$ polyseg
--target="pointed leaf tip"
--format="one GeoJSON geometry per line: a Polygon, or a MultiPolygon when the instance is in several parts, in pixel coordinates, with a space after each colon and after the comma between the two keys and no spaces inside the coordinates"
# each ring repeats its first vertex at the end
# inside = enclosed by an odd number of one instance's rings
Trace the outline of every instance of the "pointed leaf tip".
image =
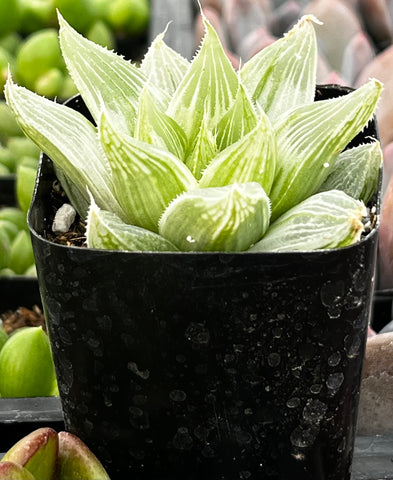
{"type": "Polygon", "coordinates": [[[303,15],[299,20],[297,26],[302,26],[306,23],[308,22],[313,23],[319,25],[323,25],[323,22],[316,17],[315,15],[311,14],[305,14],[307,15],[303,15]]]}

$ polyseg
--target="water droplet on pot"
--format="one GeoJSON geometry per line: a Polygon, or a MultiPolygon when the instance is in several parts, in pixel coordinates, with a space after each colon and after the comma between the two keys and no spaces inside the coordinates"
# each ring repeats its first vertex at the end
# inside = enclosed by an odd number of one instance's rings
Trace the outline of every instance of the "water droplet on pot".
{"type": "Polygon", "coordinates": [[[234,344],[233,347],[234,353],[237,354],[241,354],[243,352],[244,348],[244,346],[240,344],[234,344]]]}
{"type": "Polygon", "coordinates": [[[318,394],[320,393],[322,389],[322,385],[320,384],[313,384],[310,388],[310,392],[314,394],[318,394]]]}
{"type": "Polygon", "coordinates": [[[132,397],[132,399],[133,403],[138,406],[142,406],[146,404],[148,396],[140,394],[137,394],[132,397]]]}
{"type": "Polygon", "coordinates": [[[340,372],[336,373],[334,373],[329,375],[327,379],[326,384],[329,390],[336,391],[339,389],[342,384],[344,380],[344,374],[340,372]]]}
{"type": "Polygon", "coordinates": [[[274,338],[280,338],[282,334],[282,328],[280,327],[276,327],[272,329],[272,333],[274,338]]]}
{"type": "Polygon", "coordinates": [[[281,360],[280,354],[276,353],[270,353],[268,356],[267,361],[270,367],[276,367],[280,364],[281,360]]]}
{"type": "Polygon", "coordinates": [[[337,446],[337,451],[340,453],[344,451],[346,447],[346,437],[343,437],[338,447],[337,446]]]}
{"type": "Polygon", "coordinates": [[[357,356],[358,356],[360,350],[361,344],[362,343],[360,337],[356,335],[355,334],[353,338],[349,336],[345,337],[344,342],[345,348],[347,355],[348,358],[353,358],[357,356]]]}
{"type": "Polygon", "coordinates": [[[201,451],[202,455],[206,458],[213,458],[216,456],[216,452],[215,451],[211,446],[207,445],[203,447],[201,451]]]}
{"type": "Polygon", "coordinates": [[[249,444],[252,440],[252,436],[250,433],[243,430],[239,427],[234,427],[234,431],[236,438],[237,441],[239,445],[245,445],[249,444]]]}
{"type": "Polygon", "coordinates": [[[235,356],[232,354],[226,354],[224,357],[224,363],[228,364],[233,362],[235,360],[235,356]]]}
{"type": "Polygon", "coordinates": [[[204,324],[201,323],[191,322],[185,331],[185,335],[186,339],[197,345],[207,345],[210,340],[210,335],[209,331],[204,324]]]}
{"type": "Polygon", "coordinates": [[[132,405],[129,409],[130,414],[134,417],[141,417],[143,414],[143,410],[137,407],[133,406],[132,405]]]}
{"type": "Polygon", "coordinates": [[[63,328],[65,327],[60,326],[57,330],[59,337],[64,345],[72,345],[73,341],[71,336],[67,329],[63,328]]]}
{"type": "Polygon", "coordinates": [[[148,369],[144,370],[140,370],[135,362],[130,362],[127,364],[127,368],[133,373],[139,377],[145,380],[149,379],[150,373],[148,369]]]}
{"type": "Polygon", "coordinates": [[[173,438],[172,443],[174,447],[175,448],[181,450],[187,450],[191,449],[193,444],[193,440],[190,434],[189,433],[188,428],[184,427],[180,427],[173,438]]]}
{"type": "Polygon", "coordinates": [[[176,402],[181,402],[185,400],[187,396],[185,392],[181,390],[172,390],[169,394],[170,399],[176,402]]]}
{"type": "Polygon", "coordinates": [[[251,472],[249,471],[242,471],[240,472],[239,473],[239,477],[241,480],[245,480],[250,478],[251,476],[251,472]]]}
{"type": "Polygon", "coordinates": [[[87,339],[87,344],[91,349],[95,349],[99,348],[100,344],[100,341],[96,338],[92,337],[89,337],[88,341],[87,339]]]}
{"type": "Polygon", "coordinates": [[[104,405],[107,407],[112,407],[113,404],[112,401],[108,396],[104,395],[104,405]]]}
{"type": "Polygon", "coordinates": [[[341,315],[341,309],[337,307],[338,308],[331,307],[333,308],[329,308],[327,312],[329,318],[332,319],[338,319],[341,315]]]}
{"type": "Polygon", "coordinates": [[[289,399],[286,404],[288,408],[296,408],[300,406],[300,399],[297,397],[293,397],[289,399]]]}
{"type": "Polygon", "coordinates": [[[328,361],[329,366],[335,366],[339,365],[339,364],[341,360],[341,353],[339,352],[335,352],[329,356],[328,361]]]}
{"type": "Polygon", "coordinates": [[[318,433],[318,429],[311,427],[307,427],[299,426],[290,434],[290,440],[293,446],[303,448],[311,446],[314,442],[318,433]]]}
{"type": "Polygon", "coordinates": [[[327,405],[319,400],[312,399],[308,400],[303,410],[303,419],[307,422],[311,424],[319,424],[325,415],[327,410],[327,405]]]}
{"type": "Polygon", "coordinates": [[[334,282],[328,281],[321,288],[320,293],[320,297],[323,305],[327,307],[332,307],[337,305],[341,301],[344,294],[344,281],[338,281],[334,282]]]}

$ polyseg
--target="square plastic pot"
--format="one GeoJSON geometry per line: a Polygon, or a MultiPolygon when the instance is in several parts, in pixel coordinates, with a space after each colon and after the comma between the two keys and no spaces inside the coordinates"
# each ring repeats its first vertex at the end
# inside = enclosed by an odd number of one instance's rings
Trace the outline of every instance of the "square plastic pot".
{"type": "MultiPolygon", "coordinates": [[[[305,253],[165,253],[108,251],[59,245],[47,240],[54,211],[51,199],[52,184],[55,178],[51,160],[42,155],[29,221],[42,300],[52,346],[66,428],[80,436],[103,462],[112,479],[236,479],[349,480],[352,459],[363,357],[372,300],[378,225],[358,243],[345,248],[305,253]]],[[[338,87],[320,87],[317,93],[318,98],[347,93],[338,87]]],[[[378,136],[373,122],[355,142],[359,143],[378,136]]],[[[75,98],[69,105],[87,114],[81,98],[75,98]]],[[[375,193],[371,203],[379,212],[379,192],[375,193]]]]}

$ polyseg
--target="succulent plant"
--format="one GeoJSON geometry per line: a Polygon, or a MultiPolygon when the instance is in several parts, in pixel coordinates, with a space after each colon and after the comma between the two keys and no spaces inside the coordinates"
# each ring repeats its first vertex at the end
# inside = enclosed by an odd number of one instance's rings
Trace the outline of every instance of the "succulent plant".
{"type": "Polygon", "coordinates": [[[95,480],[110,480],[108,475],[101,463],[82,440],[73,434],[64,431],[58,432],[48,427],[43,427],[33,431],[21,439],[8,450],[0,462],[0,480],[67,480],[72,479],[95,480]]]}
{"type": "Polygon", "coordinates": [[[258,53],[236,71],[228,59],[216,31],[204,16],[205,36],[191,63],[164,43],[165,31],[154,40],[139,67],[81,36],[59,14],[61,50],[67,67],[95,123],[72,109],[39,96],[15,84],[10,75],[5,88],[6,99],[22,129],[53,160],[57,175],[73,206],[87,222],[87,246],[95,248],[159,251],[259,251],[262,244],[274,251],[275,242],[264,242],[278,227],[281,239],[288,239],[288,245],[279,244],[281,250],[301,250],[339,247],[358,241],[364,229],[365,206],[375,188],[382,159],[378,141],[371,148],[358,148],[345,154],[345,147],[367,124],[374,114],[383,85],[375,79],[344,96],[315,102],[317,47],[314,25],[318,20],[310,15],[304,16],[287,34],[258,53]],[[349,172],[356,177],[356,189],[346,189],[344,177],[349,172]],[[328,243],[320,238],[327,218],[331,234],[328,243]],[[344,158],[353,154],[365,168],[357,168],[344,158]],[[300,242],[305,232],[317,241],[300,242]],[[301,222],[296,220],[301,209],[301,222]]]}
{"type": "Polygon", "coordinates": [[[52,356],[48,337],[41,327],[29,327],[19,328],[9,336],[0,353],[0,395],[3,397],[25,397],[48,396],[54,395],[57,390],[57,384],[52,356]]]}

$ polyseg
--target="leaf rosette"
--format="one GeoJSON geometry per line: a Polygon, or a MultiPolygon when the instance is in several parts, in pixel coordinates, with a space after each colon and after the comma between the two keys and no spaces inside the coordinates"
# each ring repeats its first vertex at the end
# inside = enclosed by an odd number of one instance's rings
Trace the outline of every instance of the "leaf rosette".
{"type": "Polygon", "coordinates": [[[57,175],[71,202],[82,218],[87,220],[87,245],[92,248],[144,251],[270,251],[281,250],[335,248],[358,241],[363,230],[362,219],[367,213],[365,206],[377,187],[381,161],[380,145],[376,139],[373,145],[346,150],[348,143],[363,130],[373,116],[382,90],[382,84],[374,78],[358,89],[334,99],[315,101],[317,48],[314,26],[319,20],[307,14],[284,36],[257,54],[236,71],[229,60],[214,28],[204,16],[205,35],[193,59],[186,60],[165,43],[165,31],[154,40],[140,65],[135,65],[115,53],[86,39],[70,26],[59,13],[60,43],[64,60],[79,92],[91,114],[93,122],[68,107],[43,98],[15,84],[9,75],[5,89],[6,100],[22,129],[53,161],[57,175]],[[330,229],[331,242],[320,241],[321,225],[330,229]],[[308,240],[301,243],[305,230],[308,240]]]}

